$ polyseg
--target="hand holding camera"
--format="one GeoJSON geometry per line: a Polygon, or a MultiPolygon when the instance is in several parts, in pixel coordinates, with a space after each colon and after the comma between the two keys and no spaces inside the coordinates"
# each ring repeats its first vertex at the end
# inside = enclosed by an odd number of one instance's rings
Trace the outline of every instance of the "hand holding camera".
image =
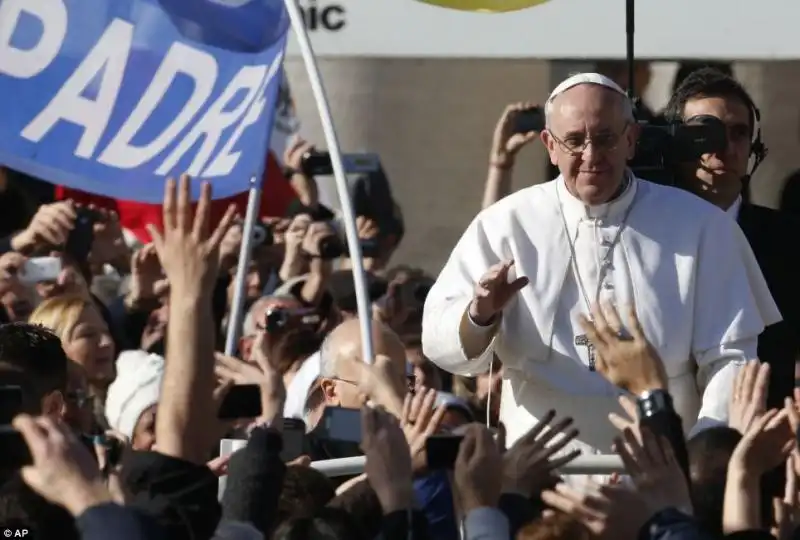
{"type": "Polygon", "coordinates": [[[495,129],[490,158],[490,163],[494,166],[502,168],[509,168],[513,166],[515,157],[519,150],[537,137],[544,127],[544,116],[542,108],[528,102],[511,104],[507,107],[501,116],[495,129]]]}
{"type": "Polygon", "coordinates": [[[326,222],[314,222],[309,225],[302,243],[302,248],[303,252],[312,257],[316,258],[329,259],[339,257],[343,250],[340,246],[339,238],[337,237],[336,232],[330,224],[326,222]]]}

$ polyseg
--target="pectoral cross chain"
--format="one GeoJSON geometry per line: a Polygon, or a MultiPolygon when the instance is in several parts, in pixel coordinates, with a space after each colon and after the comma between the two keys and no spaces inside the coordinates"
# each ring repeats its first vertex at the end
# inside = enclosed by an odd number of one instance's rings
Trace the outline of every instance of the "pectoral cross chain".
{"type": "Polygon", "coordinates": [[[595,350],[594,346],[588,338],[587,334],[576,335],[574,342],[576,346],[583,346],[587,348],[588,360],[589,364],[588,366],[590,371],[596,371],[596,363],[595,350]]]}

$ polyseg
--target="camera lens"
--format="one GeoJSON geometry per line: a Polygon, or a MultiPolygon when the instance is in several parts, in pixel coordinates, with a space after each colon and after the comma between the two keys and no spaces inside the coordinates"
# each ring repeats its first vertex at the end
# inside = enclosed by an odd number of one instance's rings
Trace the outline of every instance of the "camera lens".
{"type": "Polygon", "coordinates": [[[329,236],[321,239],[318,248],[321,259],[335,259],[344,255],[345,251],[343,243],[335,236],[329,236]]]}
{"type": "Polygon", "coordinates": [[[284,310],[279,308],[280,309],[274,309],[267,311],[265,319],[265,328],[267,332],[273,333],[279,331],[285,326],[288,319],[288,315],[284,310]]]}
{"type": "Polygon", "coordinates": [[[257,224],[253,230],[253,242],[254,246],[258,246],[264,243],[266,239],[266,230],[263,225],[257,224]]]}

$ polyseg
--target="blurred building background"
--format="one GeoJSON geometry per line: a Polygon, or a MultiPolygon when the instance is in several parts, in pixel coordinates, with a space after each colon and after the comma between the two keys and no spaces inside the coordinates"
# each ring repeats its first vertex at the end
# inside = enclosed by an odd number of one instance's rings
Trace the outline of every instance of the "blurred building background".
{"type": "MultiPolygon", "coordinates": [[[[527,13],[505,19],[504,26],[484,31],[492,36],[464,37],[483,32],[487,15],[426,11],[429,17],[405,16],[406,10],[423,13],[417,2],[392,0],[381,8],[342,1],[302,0],[304,10],[316,6],[312,40],[323,52],[319,61],[343,150],[379,152],[405,216],[407,233],[398,258],[437,273],[460,234],[479,209],[486,173],[490,140],[496,121],[506,104],[516,101],[543,101],[554,85],[574,71],[596,70],[594,60],[551,60],[459,57],[485,54],[499,56],[508,49],[529,56],[547,46],[597,58],[606,55],[619,57],[624,48],[624,14],[622,1],[618,18],[608,13],[607,4],[581,0],[550,2],[527,13]],[[448,58],[406,58],[401,56],[425,56],[430,47],[440,47],[448,58]],[[531,28],[541,16],[555,17],[545,27],[531,28]],[[577,41],[551,27],[563,28],[570,24],[567,34],[581,36],[577,41]],[[570,11],[581,8],[585,16],[576,22],[570,11]],[[327,31],[320,14],[329,9],[327,31]],[[399,49],[405,52],[378,59],[370,56],[390,54],[399,49]],[[452,21],[454,26],[442,32],[442,24],[452,21]],[[406,25],[413,25],[418,34],[409,34],[406,25]]],[[[800,166],[800,100],[795,89],[800,87],[800,60],[757,61],[731,62],[736,76],[743,82],[761,108],[763,137],[771,152],[751,183],[754,202],[777,207],[784,178],[800,166]]],[[[791,51],[780,53],[778,37],[767,31],[746,41],[730,37],[733,27],[754,26],[753,14],[724,13],[726,25],[714,24],[702,30],[710,35],[663,36],[664,17],[675,15],[672,7],[646,5],[636,12],[637,49],[652,58],[676,54],[722,56],[800,57],[791,51]]],[[[324,147],[324,140],[302,59],[290,50],[286,67],[305,137],[324,147]]],[[[658,112],[667,101],[678,64],[674,62],[650,62],[651,76],[644,98],[652,110],[658,112]]],[[[546,154],[539,144],[521,153],[514,180],[516,189],[546,180],[546,154]]],[[[709,11],[697,17],[721,17],[714,5],[675,0],[688,9],[709,11]]],[[[798,5],[781,0],[763,0],[786,13],[800,9],[798,5]]]]}

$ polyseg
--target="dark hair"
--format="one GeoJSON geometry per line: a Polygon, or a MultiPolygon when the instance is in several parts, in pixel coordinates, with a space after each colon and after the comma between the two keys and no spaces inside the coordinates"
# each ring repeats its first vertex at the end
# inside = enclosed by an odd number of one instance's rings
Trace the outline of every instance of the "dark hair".
{"type": "Polygon", "coordinates": [[[691,493],[695,516],[702,528],[710,534],[722,537],[722,519],[728,463],[734,450],[743,437],[738,431],[726,426],[719,426],[701,431],[687,442],[691,483],[691,493]]]}
{"type": "Polygon", "coordinates": [[[55,391],[66,392],[68,376],[67,371],[69,360],[61,345],[61,340],[52,332],[43,326],[19,322],[0,325],[0,370],[19,372],[31,382],[31,390],[40,402],[48,394],[55,391]]]}
{"type": "Polygon", "coordinates": [[[712,67],[706,67],[694,71],[686,77],[674,91],[664,111],[665,118],[671,122],[679,122],[683,120],[684,109],[688,101],[695,99],[716,97],[721,98],[734,99],[739,101],[748,108],[750,115],[750,123],[751,133],[754,129],[756,120],[755,115],[756,108],[753,100],[741,84],[732,76],[712,67]]]}
{"type": "Polygon", "coordinates": [[[6,528],[30,529],[28,538],[49,540],[54,539],[80,539],[74,519],[66,510],[61,507],[51,503],[31,490],[20,477],[17,471],[12,476],[3,478],[0,487],[0,522],[6,528]]]}
{"type": "Polygon", "coordinates": [[[291,519],[281,524],[273,535],[273,540],[365,540],[363,534],[348,513],[339,509],[325,507],[321,509],[311,517],[299,517],[291,519]]]}
{"type": "Polygon", "coordinates": [[[293,465],[287,467],[283,481],[283,485],[278,503],[276,522],[281,523],[291,518],[303,515],[314,515],[336,496],[333,483],[322,473],[310,467],[293,465]]]}

